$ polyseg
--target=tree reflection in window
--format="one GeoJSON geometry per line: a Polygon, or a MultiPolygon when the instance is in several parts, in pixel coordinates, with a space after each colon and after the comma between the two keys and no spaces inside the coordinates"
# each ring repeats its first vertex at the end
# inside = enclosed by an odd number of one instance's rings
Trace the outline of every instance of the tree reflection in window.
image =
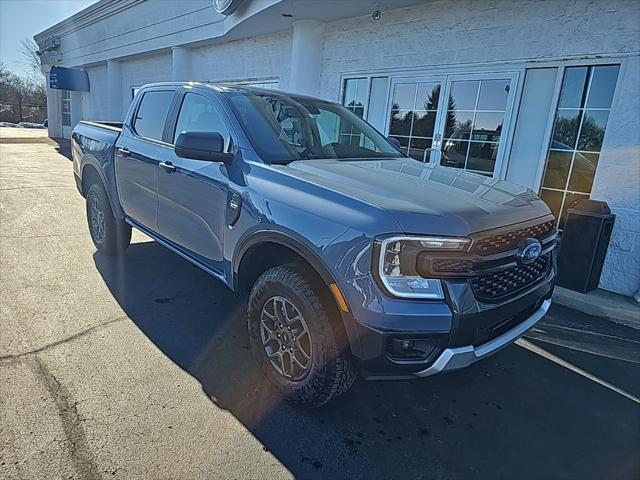
{"type": "MultiPolygon", "coordinates": [[[[494,171],[501,134],[502,127],[511,81],[507,79],[490,79],[486,80],[456,81],[452,83],[451,92],[447,100],[441,163],[447,166],[470,169],[480,173],[491,175],[494,171]]],[[[427,162],[430,156],[430,150],[434,136],[442,86],[439,82],[397,83],[393,94],[389,133],[399,141],[404,152],[415,159],[427,162]]]]}
{"type": "Polygon", "coordinates": [[[457,168],[462,168],[486,175],[492,175],[495,170],[507,102],[511,86],[511,79],[484,79],[482,80],[462,80],[452,82],[449,96],[446,123],[442,148],[442,157],[441,164],[457,168]]]}
{"type": "MultiPolygon", "coordinates": [[[[348,109],[361,118],[364,118],[365,105],[368,98],[368,82],[366,78],[355,78],[351,79],[346,79],[344,83],[344,91],[342,104],[348,109]]],[[[339,129],[340,133],[339,138],[339,143],[346,145],[358,145],[365,141],[361,131],[355,131],[352,125],[344,126],[340,124],[339,129]]]]}
{"type": "Polygon", "coordinates": [[[428,162],[436,126],[437,112],[440,98],[441,86],[440,82],[414,82],[396,84],[393,94],[390,121],[389,134],[400,142],[401,148],[404,153],[419,161],[428,162]]]}
{"type": "Polygon", "coordinates": [[[364,112],[365,106],[368,96],[368,91],[367,87],[368,83],[366,78],[345,79],[345,84],[343,99],[343,105],[360,117],[364,119],[364,112]]]}
{"type": "Polygon", "coordinates": [[[567,210],[584,198],[589,198],[603,142],[619,69],[619,65],[588,66],[568,67],[565,71],[551,142],[547,157],[540,195],[547,203],[558,220],[558,228],[563,228],[567,210]]]}

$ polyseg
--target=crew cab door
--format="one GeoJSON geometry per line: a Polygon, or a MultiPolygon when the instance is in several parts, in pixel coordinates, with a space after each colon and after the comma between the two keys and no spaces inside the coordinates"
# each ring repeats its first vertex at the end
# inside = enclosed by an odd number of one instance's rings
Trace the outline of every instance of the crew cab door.
{"type": "MultiPolygon", "coordinates": [[[[223,249],[228,183],[225,164],[221,162],[181,158],[176,155],[173,147],[164,146],[160,154],[160,164],[158,172],[158,227],[161,235],[194,256],[217,272],[223,273],[223,249]]],[[[230,147],[231,129],[228,118],[219,102],[215,97],[187,90],[183,94],[176,117],[176,124],[172,136],[173,144],[182,131],[201,131],[218,132],[224,137],[226,149],[230,147]]]]}
{"type": "Polygon", "coordinates": [[[177,90],[164,88],[160,90],[149,90],[145,92],[125,124],[121,135],[116,143],[115,156],[115,173],[119,200],[126,216],[152,231],[157,231],[157,182],[159,157],[168,115],[177,90]]]}

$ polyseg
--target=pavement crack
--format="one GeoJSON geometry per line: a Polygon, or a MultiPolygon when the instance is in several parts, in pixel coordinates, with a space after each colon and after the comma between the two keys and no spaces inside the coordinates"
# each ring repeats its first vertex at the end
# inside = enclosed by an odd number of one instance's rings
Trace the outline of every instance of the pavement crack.
{"type": "Polygon", "coordinates": [[[0,235],[0,238],[9,239],[32,239],[53,238],[59,238],[86,237],[85,233],[72,234],[64,233],[62,234],[53,234],[31,235],[0,235]]]}
{"type": "Polygon", "coordinates": [[[77,409],[77,402],[64,384],[60,382],[41,359],[36,354],[34,368],[46,387],[54,402],[65,433],[65,443],[76,471],[81,479],[92,480],[100,478],[97,465],[94,459],[87,440],[85,431],[77,409]]]}
{"type": "Polygon", "coordinates": [[[75,188],[75,185],[33,185],[31,186],[12,187],[0,188],[0,191],[15,191],[26,190],[38,189],[61,188],[75,188]]]}
{"type": "Polygon", "coordinates": [[[127,316],[122,316],[88,328],[68,337],[45,345],[29,351],[16,354],[0,355],[0,361],[14,360],[23,357],[37,354],[44,351],[80,338],[88,334],[106,327],[110,325],[127,319],[127,316]]]}

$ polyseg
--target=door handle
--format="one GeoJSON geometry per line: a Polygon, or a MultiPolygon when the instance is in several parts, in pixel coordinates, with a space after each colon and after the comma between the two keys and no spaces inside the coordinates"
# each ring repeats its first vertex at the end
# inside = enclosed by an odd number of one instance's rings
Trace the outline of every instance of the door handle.
{"type": "Polygon", "coordinates": [[[176,171],[176,167],[169,161],[165,162],[160,162],[159,165],[160,167],[169,173],[176,171]]]}
{"type": "Polygon", "coordinates": [[[131,153],[129,149],[125,148],[119,148],[118,151],[118,153],[125,157],[128,157],[131,153]]]}

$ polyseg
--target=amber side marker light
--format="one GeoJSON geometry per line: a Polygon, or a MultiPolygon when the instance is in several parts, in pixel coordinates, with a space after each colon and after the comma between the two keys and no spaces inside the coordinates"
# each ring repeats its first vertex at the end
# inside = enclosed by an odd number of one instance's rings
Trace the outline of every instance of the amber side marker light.
{"type": "Polygon", "coordinates": [[[348,306],[339,288],[336,283],[330,283],[329,287],[339,307],[343,312],[349,312],[348,306]]]}

